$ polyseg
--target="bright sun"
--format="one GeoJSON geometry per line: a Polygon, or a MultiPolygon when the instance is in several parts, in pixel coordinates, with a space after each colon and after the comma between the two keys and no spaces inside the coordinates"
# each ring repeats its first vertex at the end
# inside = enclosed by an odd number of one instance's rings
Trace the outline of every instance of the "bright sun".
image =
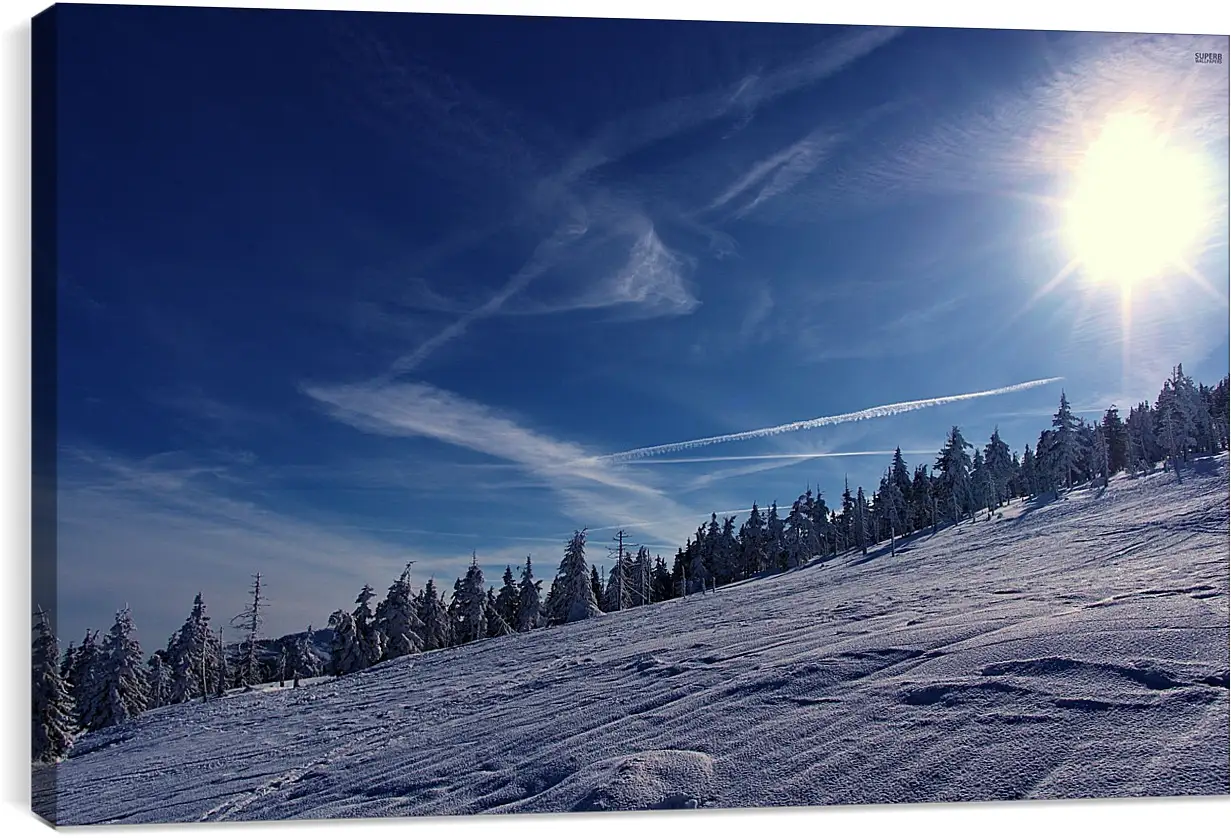
{"type": "Polygon", "coordinates": [[[1159,279],[1172,270],[1182,267],[1201,236],[1206,218],[1206,178],[1198,155],[1167,145],[1166,140],[1142,114],[1124,114],[1108,119],[1100,135],[1090,146],[1077,172],[1076,187],[1068,203],[1067,232],[1077,260],[1086,275],[1098,281],[1115,283],[1126,289],[1144,281],[1159,279]]]}

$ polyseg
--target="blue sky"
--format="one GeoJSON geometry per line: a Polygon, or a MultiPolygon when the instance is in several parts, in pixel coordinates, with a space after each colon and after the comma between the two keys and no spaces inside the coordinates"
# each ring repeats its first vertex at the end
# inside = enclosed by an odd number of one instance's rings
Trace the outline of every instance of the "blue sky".
{"type": "Polygon", "coordinates": [[[982,443],[997,424],[1015,451],[1036,439],[1064,389],[1082,412],[1152,398],[1174,362],[1207,383],[1227,374],[1227,72],[1193,63],[1194,51],[1227,51],[1226,37],[1130,35],[105,7],[60,8],[59,621],[66,642],[129,602],[147,648],[161,646],[201,590],[217,620],[240,612],[250,573],[261,571],[270,590],[269,633],[321,625],[366,582],[383,591],[409,560],[448,587],[476,552],[491,582],[531,553],[540,577],[550,580],[571,530],[588,526],[597,564],[617,526],[669,558],[708,513],[791,501],[810,484],[835,501],[845,478],[872,489],[893,450],[936,452],[951,424],[982,443]],[[1133,289],[1131,337],[1125,345],[1119,288],[1085,282],[1079,270],[1051,283],[1069,262],[1057,201],[1071,184],[1074,165],[1106,117],[1131,104],[1168,120],[1172,137],[1207,164],[1210,216],[1190,263],[1201,281],[1177,272],[1133,289]],[[591,459],[606,454],[1055,377],[1064,381],[900,414],[620,462],[591,459]],[[800,453],[845,455],[803,460],[765,457],[800,453]]]}

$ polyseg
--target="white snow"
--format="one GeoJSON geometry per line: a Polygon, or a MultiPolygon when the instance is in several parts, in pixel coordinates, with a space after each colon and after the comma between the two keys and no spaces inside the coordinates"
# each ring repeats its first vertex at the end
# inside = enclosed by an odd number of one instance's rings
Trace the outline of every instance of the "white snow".
{"type": "Polygon", "coordinates": [[[121,727],[85,736],[58,769],[58,821],[79,824],[1003,799],[1228,794],[1228,475],[1226,455],[1198,463],[1179,485],[1171,474],[1115,479],[1106,491],[1082,490],[1047,505],[1014,504],[1003,516],[904,541],[893,559],[886,546],[651,607],[631,609],[570,625],[399,659],[345,678],[159,709],[121,727]]]}

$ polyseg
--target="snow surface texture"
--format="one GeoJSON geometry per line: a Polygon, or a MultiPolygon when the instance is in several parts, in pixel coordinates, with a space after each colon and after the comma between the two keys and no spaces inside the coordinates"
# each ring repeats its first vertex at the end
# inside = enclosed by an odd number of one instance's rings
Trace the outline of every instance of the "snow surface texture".
{"type": "Polygon", "coordinates": [[[57,771],[60,824],[238,820],[1158,795],[1228,794],[1228,476],[1226,455],[1191,468],[1181,485],[1167,472],[1078,492],[1046,505],[1015,503],[997,517],[905,541],[891,558],[887,546],[677,600],[549,629],[394,660],[349,677],[159,709],[122,726],[86,736],[57,771]]]}

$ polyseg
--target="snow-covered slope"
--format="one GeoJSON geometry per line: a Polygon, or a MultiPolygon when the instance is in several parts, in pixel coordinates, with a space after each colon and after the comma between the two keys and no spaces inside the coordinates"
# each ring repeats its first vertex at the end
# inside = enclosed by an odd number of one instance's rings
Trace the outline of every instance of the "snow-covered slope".
{"type": "Polygon", "coordinates": [[[884,549],[727,587],[719,591],[552,629],[396,660],[348,678],[154,711],[123,728],[86,737],[58,771],[58,815],[63,824],[845,803],[1228,793],[1228,476],[1226,456],[1200,463],[1180,485],[1170,473],[1114,481],[1108,491],[1083,490],[1045,506],[1014,505],[1000,517],[908,541],[894,558],[884,549]]]}

